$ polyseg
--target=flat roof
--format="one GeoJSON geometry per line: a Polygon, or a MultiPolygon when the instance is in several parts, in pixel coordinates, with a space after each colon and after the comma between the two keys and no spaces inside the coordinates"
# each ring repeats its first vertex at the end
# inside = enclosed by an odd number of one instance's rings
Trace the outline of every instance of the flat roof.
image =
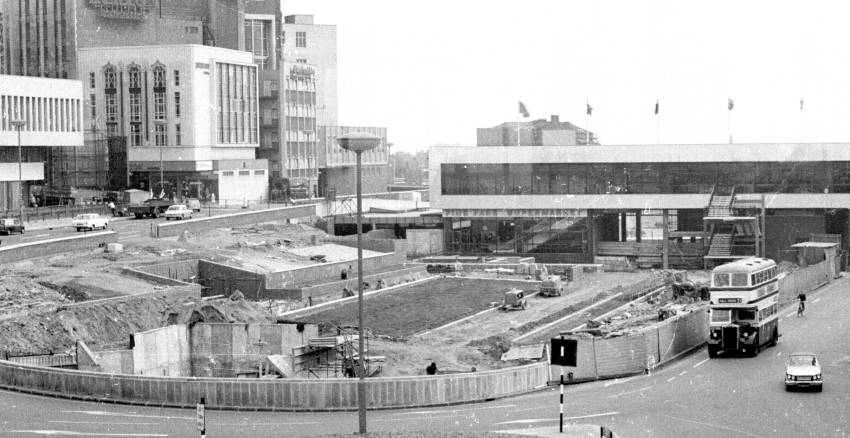
{"type": "Polygon", "coordinates": [[[792,248],[829,248],[836,247],[840,244],[832,242],[802,242],[795,244],[791,245],[792,248]]]}
{"type": "Polygon", "coordinates": [[[743,259],[734,261],[714,268],[714,272],[737,272],[744,267],[765,267],[771,264],[776,264],[772,260],[764,258],[750,257],[743,259]]]}

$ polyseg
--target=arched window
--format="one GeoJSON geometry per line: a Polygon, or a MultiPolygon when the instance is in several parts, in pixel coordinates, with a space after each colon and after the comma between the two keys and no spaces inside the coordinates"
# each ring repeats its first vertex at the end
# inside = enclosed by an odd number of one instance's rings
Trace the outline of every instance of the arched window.
{"type": "Polygon", "coordinates": [[[166,84],[165,72],[166,72],[164,65],[158,62],[154,64],[152,69],[153,77],[153,86],[155,90],[159,88],[165,88],[166,84]]]}
{"type": "Polygon", "coordinates": [[[115,67],[108,63],[104,70],[104,81],[106,89],[113,89],[117,88],[116,85],[117,80],[116,79],[117,76],[115,67]]]}
{"type": "Polygon", "coordinates": [[[136,64],[131,64],[128,70],[129,84],[129,88],[134,89],[140,89],[142,85],[141,72],[140,68],[136,64]]]}

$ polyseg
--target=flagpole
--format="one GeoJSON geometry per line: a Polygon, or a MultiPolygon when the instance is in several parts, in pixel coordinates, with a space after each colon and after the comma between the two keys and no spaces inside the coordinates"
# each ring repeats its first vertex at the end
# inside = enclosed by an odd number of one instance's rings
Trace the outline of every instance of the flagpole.
{"type": "Polygon", "coordinates": [[[520,118],[521,116],[518,112],[517,119],[517,130],[516,128],[517,134],[517,146],[521,146],[520,135],[520,118]]]}
{"type": "Polygon", "coordinates": [[[732,139],[731,128],[731,109],[730,107],[729,109],[727,105],[727,130],[729,144],[733,143],[732,139]]]}
{"type": "Polygon", "coordinates": [[[801,143],[804,143],[804,116],[803,111],[804,105],[804,101],[801,97],[800,104],[800,137],[801,143]]]}
{"type": "Polygon", "coordinates": [[[657,98],[655,110],[656,122],[656,138],[657,144],[660,144],[660,117],[659,102],[657,98]]]}

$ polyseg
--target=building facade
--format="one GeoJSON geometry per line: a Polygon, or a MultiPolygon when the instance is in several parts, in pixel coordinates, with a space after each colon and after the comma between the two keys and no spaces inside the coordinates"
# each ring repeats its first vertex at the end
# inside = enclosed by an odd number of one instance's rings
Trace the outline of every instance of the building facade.
{"type": "Polygon", "coordinates": [[[123,136],[127,138],[129,186],[172,197],[216,198],[221,201],[259,200],[268,198],[268,162],[254,157],[259,143],[257,70],[250,53],[201,45],[169,45],[115,47],[79,50],[80,71],[84,78],[84,91],[87,96],[85,124],[110,137],[123,136]]]}
{"type": "Polygon", "coordinates": [[[595,134],[568,122],[561,122],[558,115],[552,115],[550,120],[540,119],[528,122],[507,122],[491,128],[477,128],[477,146],[556,146],[599,145],[598,140],[595,134]],[[588,144],[588,134],[591,138],[588,144]]]}
{"type": "Polygon", "coordinates": [[[312,15],[289,15],[284,18],[282,30],[282,55],[287,62],[291,62],[312,65],[316,72],[316,107],[318,124],[324,126],[338,125],[337,44],[336,25],[329,25],[315,24],[312,15]]]}
{"type": "Polygon", "coordinates": [[[373,149],[362,153],[362,167],[361,180],[364,193],[377,193],[387,191],[389,172],[389,144],[387,140],[387,127],[320,126],[319,130],[320,146],[319,164],[321,168],[319,176],[319,190],[317,195],[323,197],[331,197],[356,194],[356,154],[340,147],[337,142],[337,138],[345,134],[356,132],[366,132],[381,138],[379,146],[373,149]]]}
{"type": "Polygon", "coordinates": [[[35,196],[34,186],[42,185],[49,156],[48,151],[53,147],[73,149],[83,145],[83,113],[82,85],[79,81],[4,75],[0,75],[0,211],[19,208],[22,198],[26,204],[35,196]],[[21,160],[19,164],[18,129],[12,122],[20,119],[26,123],[20,127],[21,160]]]}
{"type": "Polygon", "coordinates": [[[843,250],[848,247],[848,207],[850,203],[850,143],[809,143],[805,144],[753,144],[538,147],[517,155],[511,147],[434,147],[429,152],[432,206],[443,209],[445,246],[448,252],[462,254],[512,253],[533,255],[543,261],[590,262],[599,256],[618,256],[653,265],[701,266],[706,258],[721,260],[756,255],[780,259],[790,246],[817,234],[841,235],[843,250]]]}

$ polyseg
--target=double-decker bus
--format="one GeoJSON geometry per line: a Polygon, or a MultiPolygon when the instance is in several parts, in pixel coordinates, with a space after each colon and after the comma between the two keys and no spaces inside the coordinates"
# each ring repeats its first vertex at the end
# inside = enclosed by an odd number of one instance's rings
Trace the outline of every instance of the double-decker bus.
{"type": "Polygon", "coordinates": [[[747,258],[722,265],[714,268],[711,275],[710,296],[710,313],[708,349],[709,357],[715,357],[722,352],[730,353],[735,352],[756,356],[762,347],[775,345],[779,336],[778,324],[779,310],[779,268],[773,260],[761,258],[747,258]]]}

